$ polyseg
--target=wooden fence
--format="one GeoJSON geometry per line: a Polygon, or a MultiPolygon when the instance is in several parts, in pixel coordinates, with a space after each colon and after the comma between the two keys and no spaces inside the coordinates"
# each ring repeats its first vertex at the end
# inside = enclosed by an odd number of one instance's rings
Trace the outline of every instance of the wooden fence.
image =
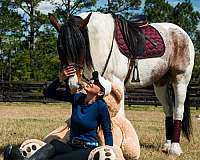
{"type": "MultiPolygon", "coordinates": [[[[24,82],[14,81],[10,82],[6,81],[0,81],[0,101],[3,102],[40,102],[44,103],[53,102],[57,102],[57,101],[44,97],[43,93],[43,89],[46,88],[49,83],[50,82],[24,82]]],[[[125,104],[130,105],[156,105],[154,106],[161,105],[156,97],[152,86],[148,86],[150,87],[142,88],[136,88],[126,87],[125,98],[125,104]]],[[[200,106],[200,85],[197,83],[191,83],[189,87],[189,91],[190,101],[192,105],[198,109],[200,106]]]]}
{"type": "MultiPolygon", "coordinates": [[[[130,105],[153,105],[158,106],[156,105],[161,105],[156,96],[153,89],[153,86],[148,86],[150,87],[140,88],[136,88],[132,89],[131,87],[127,87],[126,89],[125,96],[125,104],[130,105]]],[[[189,97],[191,106],[196,107],[197,110],[200,106],[200,85],[192,84],[190,84],[188,88],[189,97]]],[[[171,96],[171,93],[170,94],[171,96]]]]}

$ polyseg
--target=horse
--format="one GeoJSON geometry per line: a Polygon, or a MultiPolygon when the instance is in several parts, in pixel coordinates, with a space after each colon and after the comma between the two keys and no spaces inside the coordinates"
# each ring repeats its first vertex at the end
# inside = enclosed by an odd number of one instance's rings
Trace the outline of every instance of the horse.
{"type": "Polygon", "coordinates": [[[139,77],[139,81],[133,81],[130,75],[127,77],[128,72],[134,75],[134,69],[130,70],[131,59],[124,55],[119,48],[115,35],[115,21],[114,16],[110,13],[105,14],[97,12],[92,12],[90,13],[82,13],[77,16],[71,15],[64,24],[60,24],[54,15],[49,14],[49,18],[51,23],[58,32],[57,48],[62,68],[73,63],[77,70],[76,75],[69,78],[68,84],[71,89],[78,89],[82,81],[90,78],[92,71],[97,70],[102,75],[120,88],[123,92],[122,100],[120,104],[120,114],[125,116],[124,107],[124,95],[126,86],[131,86],[132,88],[143,87],[153,85],[156,96],[164,108],[165,118],[165,124],[166,140],[163,145],[162,151],[172,155],[180,156],[183,152],[180,143],[180,139],[181,129],[184,136],[190,141],[190,137],[192,132],[190,112],[187,89],[191,78],[194,62],[194,57],[195,53],[193,44],[187,33],[180,27],[171,23],[153,23],[148,25],[155,28],[162,37],[165,47],[163,55],[159,57],[154,57],[137,60],[137,72],[139,77]],[[171,90],[173,90],[173,96],[170,95],[170,87],[171,85],[171,90]]]}

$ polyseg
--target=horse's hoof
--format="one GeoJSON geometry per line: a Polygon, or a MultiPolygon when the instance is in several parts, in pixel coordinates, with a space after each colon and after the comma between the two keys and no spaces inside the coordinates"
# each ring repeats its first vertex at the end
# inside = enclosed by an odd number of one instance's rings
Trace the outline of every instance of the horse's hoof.
{"type": "Polygon", "coordinates": [[[168,154],[171,147],[171,140],[167,140],[164,144],[162,148],[162,152],[166,153],[167,154],[168,154]]]}
{"type": "Polygon", "coordinates": [[[173,143],[172,142],[171,147],[169,151],[169,154],[172,155],[176,156],[180,156],[183,152],[181,148],[179,143],[173,143]]]}

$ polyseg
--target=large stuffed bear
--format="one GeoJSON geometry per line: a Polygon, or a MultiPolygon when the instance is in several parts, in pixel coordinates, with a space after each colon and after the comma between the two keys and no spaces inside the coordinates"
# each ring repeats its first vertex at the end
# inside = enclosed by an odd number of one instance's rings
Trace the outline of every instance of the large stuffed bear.
{"type": "MultiPolygon", "coordinates": [[[[104,98],[104,99],[108,106],[111,118],[112,128],[114,146],[113,147],[107,146],[105,146],[103,133],[100,126],[98,133],[99,137],[99,141],[101,146],[95,149],[91,152],[89,157],[88,160],[93,160],[96,154],[102,155],[103,156],[99,156],[99,160],[103,160],[106,159],[105,155],[109,155],[110,157],[109,158],[114,160],[136,160],[139,158],[140,154],[140,147],[138,137],[135,131],[135,130],[129,120],[120,114],[118,114],[120,100],[121,102],[122,95],[119,89],[114,85],[112,85],[112,90],[111,94],[105,97],[104,98]],[[109,152],[109,154],[105,154],[104,152],[109,152]]],[[[58,128],[52,132],[44,138],[44,141],[35,140],[35,139],[25,141],[21,146],[21,148],[28,157],[32,154],[43,145],[50,142],[51,140],[55,139],[59,139],[65,142],[67,142],[69,139],[70,121],[70,117],[63,126],[58,128]],[[29,149],[29,152],[26,151],[29,149]]]]}

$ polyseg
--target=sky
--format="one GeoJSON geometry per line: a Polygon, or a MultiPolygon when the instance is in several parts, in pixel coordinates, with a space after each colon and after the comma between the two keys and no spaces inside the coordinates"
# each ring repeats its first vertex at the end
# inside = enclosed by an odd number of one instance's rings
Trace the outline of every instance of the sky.
{"type": "MultiPolygon", "coordinates": [[[[190,0],[193,5],[194,9],[194,10],[198,10],[199,12],[200,8],[200,1],[198,0],[190,0]]],[[[175,5],[179,2],[183,2],[185,0],[168,0],[169,3],[173,5],[175,5]]]]}
{"type": "MultiPolygon", "coordinates": [[[[38,11],[39,9],[42,13],[46,14],[51,13],[55,8],[54,6],[49,3],[45,1],[41,2],[38,8],[38,11]]],[[[193,3],[194,10],[200,11],[200,0],[191,0],[192,5],[193,3]]],[[[183,2],[185,0],[167,0],[170,4],[174,6],[179,2],[183,2]]],[[[108,0],[101,0],[97,2],[100,4],[98,5],[102,5],[108,2],[106,1],[108,0]]],[[[62,0],[54,0],[54,2],[58,2],[58,3],[62,0]]],[[[144,5],[145,0],[142,0],[143,5],[141,6],[145,6],[144,5]]]]}

